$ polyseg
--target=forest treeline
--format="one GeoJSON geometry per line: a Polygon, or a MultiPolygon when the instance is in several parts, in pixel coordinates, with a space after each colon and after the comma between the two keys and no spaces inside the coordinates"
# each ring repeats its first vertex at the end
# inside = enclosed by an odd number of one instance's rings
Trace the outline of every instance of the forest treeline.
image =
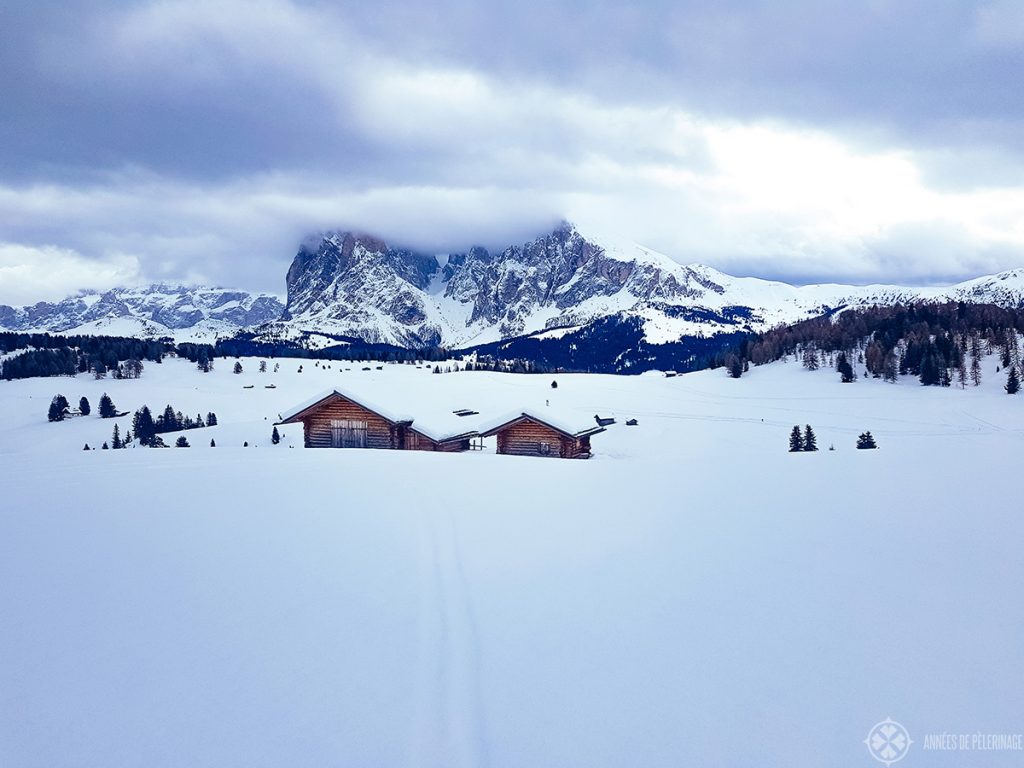
{"type": "Polygon", "coordinates": [[[826,364],[835,367],[843,381],[853,381],[856,376],[854,365],[859,363],[865,375],[895,381],[899,375],[914,375],[925,385],[980,384],[982,373],[982,357],[998,353],[997,370],[1020,371],[1020,335],[1024,330],[1024,310],[960,302],[861,307],[772,329],[744,340],[735,348],[714,361],[716,366],[725,366],[732,377],[739,377],[751,364],[759,365],[793,355],[811,370],[826,364]]]}
{"type": "Polygon", "coordinates": [[[174,348],[165,340],[138,339],[121,337],[11,333],[0,333],[0,352],[7,353],[23,351],[13,355],[3,362],[0,378],[7,380],[35,377],[60,376],[92,372],[100,379],[109,375],[115,378],[139,378],[143,368],[142,361],[161,363],[165,355],[174,348]]]}

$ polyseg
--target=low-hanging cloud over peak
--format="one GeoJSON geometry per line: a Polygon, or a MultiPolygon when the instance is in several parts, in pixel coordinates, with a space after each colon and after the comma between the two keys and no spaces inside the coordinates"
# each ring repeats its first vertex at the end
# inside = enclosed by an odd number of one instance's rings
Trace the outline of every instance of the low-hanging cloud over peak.
{"type": "Polygon", "coordinates": [[[47,254],[61,252],[102,265],[132,259],[140,279],[195,279],[279,291],[289,256],[306,233],[349,226],[436,251],[521,241],[563,217],[602,224],[687,262],[704,261],[727,270],[778,278],[918,282],[950,280],[1019,265],[1024,247],[1024,186],[1019,181],[1022,98],[1012,76],[1024,42],[1022,18],[1013,4],[836,3],[731,5],[728,11],[696,3],[496,3],[311,3],[266,0],[204,4],[186,0],[134,3],[74,0],[58,9],[18,2],[0,11],[0,90],[6,113],[0,124],[0,240],[23,255],[20,272],[0,272],[0,301],[22,294],[41,272],[73,291],[79,272],[46,268],[47,254]]]}

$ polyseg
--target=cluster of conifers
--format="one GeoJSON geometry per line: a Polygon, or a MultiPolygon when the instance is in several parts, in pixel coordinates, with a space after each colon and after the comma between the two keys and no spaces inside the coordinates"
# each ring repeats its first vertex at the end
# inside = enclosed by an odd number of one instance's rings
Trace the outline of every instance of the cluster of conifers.
{"type": "MultiPolygon", "coordinates": [[[[817,439],[812,427],[808,424],[802,431],[798,425],[794,425],[791,431],[789,441],[789,452],[813,452],[818,450],[817,439]]],[[[869,430],[858,435],[856,449],[876,449],[877,445],[869,430]]],[[[830,446],[829,451],[835,450],[834,446],[830,446]]]]}

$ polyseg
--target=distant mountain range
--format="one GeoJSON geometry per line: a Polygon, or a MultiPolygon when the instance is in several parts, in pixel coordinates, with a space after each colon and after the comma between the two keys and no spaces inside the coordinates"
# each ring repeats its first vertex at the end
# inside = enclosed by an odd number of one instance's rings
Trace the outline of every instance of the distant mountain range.
{"type": "Polygon", "coordinates": [[[8,330],[79,334],[159,337],[169,336],[181,339],[203,339],[236,333],[239,329],[256,327],[280,318],[284,308],[280,300],[273,295],[217,288],[199,288],[159,284],[142,287],[113,289],[105,292],[83,292],[55,303],[45,302],[17,308],[0,304],[0,329],[8,330]]]}
{"type": "Polygon", "coordinates": [[[377,237],[340,231],[312,238],[300,247],[287,273],[287,302],[283,305],[275,296],[231,290],[160,285],[82,294],[57,302],[18,308],[0,306],[0,329],[209,338],[246,331],[257,339],[287,340],[347,338],[405,347],[442,346],[464,348],[498,344],[517,339],[587,338],[588,327],[627,324],[633,337],[651,346],[724,334],[751,332],[852,306],[883,305],[921,300],[950,300],[1024,307],[1024,268],[941,288],[911,288],[885,285],[853,286],[832,284],[799,286],[753,278],[736,278],[699,264],[683,265],[635,243],[583,233],[568,223],[534,240],[493,253],[480,246],[444,257],[392,247],[377,237]]]}
{"type": "Polygon", "coordinates": [[[1020,306],[1024,300],[1024,268],[943,288],[908,288],[896,286],[792,285],[753,278],[736,278],[702,265],[683,265],[637,244],[584,234],[568,223],[550,233],[494,254],[481,247],[443,257],[392,248],[378,238],[344,232],[327,234],[300,247],[287,274],[287,306],[281,322],[271,328],[274,335],[334,334],[401,346],[476,346],[528,335],[551,338],[610,317],[638,322],[648,343],[667,343],[685,337],[760,330],[782,323],[793,322],[848,306],[946,299],[1020,306]]]}

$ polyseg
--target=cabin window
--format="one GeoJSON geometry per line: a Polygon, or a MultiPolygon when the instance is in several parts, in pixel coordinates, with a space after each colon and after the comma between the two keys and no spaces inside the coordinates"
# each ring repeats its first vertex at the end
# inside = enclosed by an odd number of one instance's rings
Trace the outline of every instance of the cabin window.
{"type": "Polygon", "coordinates": [[[367,439],[367,422],[358,420],[331,420],[331,446],[337,448],[365,448],[367,439]]]}
{"type": "Polygon", "coordinates": [[[551,451],[551,447],[550,443],[546,442],[540,442],[538,445],[538,452],[542,455],[550,455],[551,451]]]}

